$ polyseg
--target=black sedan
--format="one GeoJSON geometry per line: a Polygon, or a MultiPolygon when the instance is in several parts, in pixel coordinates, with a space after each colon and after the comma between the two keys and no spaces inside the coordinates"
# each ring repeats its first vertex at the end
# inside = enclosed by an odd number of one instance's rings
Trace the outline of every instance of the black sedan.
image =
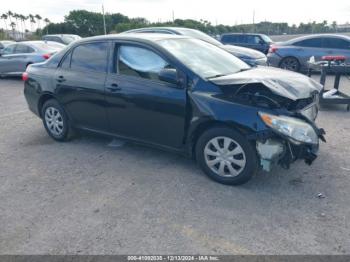
{"type": "Polygon", "coordinates": [[[58,141],[67,141],[76,130],[85,130],[126,139],[164,149],[181,153],[194,158],[205,173],[214,180],[226,184],[241,184],[248,181],[260,167],[268,171],[272,164],[279,164],[287,168],[296,159],[303,159],[310,165],[316,157],[319,145],[319,138],[323,139],[323,130],[316,127],[314,120],[317,114],[319,86],[316,82],[302,75],[283,70],[260,67],[253,68],[220,48],[200,40],[181,36],[150,34],[127,34],[95,37],[78,41],[43,63],[30,65],[23,75],[25,83],[24,93],[30,109],[41,118],[49,136],[58,141]]]}

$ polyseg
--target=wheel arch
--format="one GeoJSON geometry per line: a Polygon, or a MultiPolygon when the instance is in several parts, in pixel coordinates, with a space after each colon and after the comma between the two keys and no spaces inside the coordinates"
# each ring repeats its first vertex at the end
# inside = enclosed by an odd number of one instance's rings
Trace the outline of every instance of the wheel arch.
{"type": "Polygon", "coordinates": [[[38,101],[38,112],[40,117],[42,118],[42,108],[46,101],[51,100],[49,99],[53,99],[57,100],[55,96],[51,93],[43,93],[40,97],[38,101]]]}
{"type": "Polygon", "coordinates": [[[220,127],[224,127],[233,129],[241,134],[241,135],[246,136],[252,133],[252,131],[248,128],[235,123],[231,123],[215,120],[207,120],[198,124],[190,133],[188,137],[188,153],[191,157],[195,158],[195,150],[197,142],[200,136],[208,130],[214,128],[220,127]]]}

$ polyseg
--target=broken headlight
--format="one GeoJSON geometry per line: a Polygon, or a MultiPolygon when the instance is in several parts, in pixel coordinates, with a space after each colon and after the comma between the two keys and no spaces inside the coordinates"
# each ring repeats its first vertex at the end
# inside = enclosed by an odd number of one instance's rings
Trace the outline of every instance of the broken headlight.
{"type": "Polygon", "coordinates": [[[284,116],[280,116],[268,114],[267,113],[259,112],[259,114],[264,123],[271,128],[281,134],[286,136],[290,138],[291,142],[297,143],[299,142],[313,144],[318,144],[318,137],[315,131],[312,126],[307,123],[306,122],[296,118],[284,116]]]}

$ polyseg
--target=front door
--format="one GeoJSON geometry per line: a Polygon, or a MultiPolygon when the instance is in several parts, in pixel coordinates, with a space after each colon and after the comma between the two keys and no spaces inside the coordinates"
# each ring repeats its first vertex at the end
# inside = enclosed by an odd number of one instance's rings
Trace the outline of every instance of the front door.
{"type": "Polygon", "coordinates": [[[155,144],[173,148],[180,148],[184,137],[186,106],[186,90],[183,86],[159,80],[158,74],[163,68],[173,68],[161,54],[155,51],[144,47],[125,44],[120,45],[116,45],[113,57],[114,71],[108,75],[106,83],[106,98],[108,105],[108,117],[113,132],[123,136],[149,142],[155,144]]]}

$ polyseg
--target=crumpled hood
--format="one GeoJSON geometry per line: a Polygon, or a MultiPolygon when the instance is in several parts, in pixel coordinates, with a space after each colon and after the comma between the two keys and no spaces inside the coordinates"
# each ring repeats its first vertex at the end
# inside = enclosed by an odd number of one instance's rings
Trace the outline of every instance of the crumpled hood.
{"type": "Polygon", "coordinates": [[[253,59],[259,59],[264,58],[267,56],[261,52],[258,51],[253,49],[242,47],[231,45],[223,45],[223,47],[225,50],[238,57],[247,57],[253,59]]]}
{"type": "Polygon", "coordinates": [[[316,92],[314,91],[320,92],[323,86],[310,78],[301,74],[281,69],[274,68],[270,67],[257,67],[249,70],[225,76],[212,79],[209,80],[217,85],[231,85],[257,83],[261,83],[271,90],[273,92],[284,97],[294,100],[302,99],[310,97],[311,93],[316,92]]]}

